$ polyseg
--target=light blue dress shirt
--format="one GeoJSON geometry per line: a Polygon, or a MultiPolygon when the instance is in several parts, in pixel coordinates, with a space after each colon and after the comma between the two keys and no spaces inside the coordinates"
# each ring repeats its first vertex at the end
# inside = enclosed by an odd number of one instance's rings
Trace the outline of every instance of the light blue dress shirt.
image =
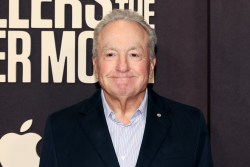
{"type": "Polygon", "coordinates": [[[103,90],[102,90],[101,94],[104,111],[105,116],[109,131],[112,141],[120,167],[135,167],[138,157],[143,137],[146,122],[147,108],[148,94],[146,89],[146,91],[145,96],[141,104],[132,117],[129,124],[128,125],[124,125],[123,123],[118,121],[115,117],[115,113],[112,111],[107,102],[104,95],[103,90]]]}

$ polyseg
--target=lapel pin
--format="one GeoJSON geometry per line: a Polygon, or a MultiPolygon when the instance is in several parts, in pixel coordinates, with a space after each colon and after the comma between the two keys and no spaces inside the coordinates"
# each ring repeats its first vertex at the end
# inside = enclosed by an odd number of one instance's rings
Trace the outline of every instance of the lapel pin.
{"type": "Polygon", "coordinates": [[[157,113],[157,117],[161,117],[161,114],[159,113],[157,113]]]}

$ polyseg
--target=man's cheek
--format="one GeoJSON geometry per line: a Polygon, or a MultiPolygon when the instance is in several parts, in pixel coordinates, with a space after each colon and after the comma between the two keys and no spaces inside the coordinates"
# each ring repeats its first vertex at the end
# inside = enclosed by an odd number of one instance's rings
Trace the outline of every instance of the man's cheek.
{"type": "Polygon", "coordinates": [[[148,67],[144,66],[140,67],[139,65],[136,69],[137,73],[138,73],[142,75],[146,75],[150,73],[150,69],[148,67]]]}

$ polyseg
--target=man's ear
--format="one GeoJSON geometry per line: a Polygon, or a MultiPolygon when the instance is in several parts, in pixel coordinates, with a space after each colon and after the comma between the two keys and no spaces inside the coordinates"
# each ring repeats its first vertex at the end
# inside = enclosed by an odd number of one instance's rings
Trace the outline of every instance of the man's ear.
{"type": "Polygon", "coordinates": [[[150,69],[149,78],[151,79],[154,75],[154,70],[156,63],[156,58],[155,57],[151,59],[150,60],[150,69]]]}
{"type": "Polygon", "coordinates": [[[93,57],[92,59],[93,69],[93,74],[94,74],[96,79],[98,79],[98,74],[97,70],[98,72],[97,65],[97,57],[93,57]]]}
{"type": "Polygon", "coordinates": [[[149,83],[154,83],[154,71],[156,63],[156,58],[154,57],[155,58],[151,58],[150,61],[149,77],[149,83]]]}

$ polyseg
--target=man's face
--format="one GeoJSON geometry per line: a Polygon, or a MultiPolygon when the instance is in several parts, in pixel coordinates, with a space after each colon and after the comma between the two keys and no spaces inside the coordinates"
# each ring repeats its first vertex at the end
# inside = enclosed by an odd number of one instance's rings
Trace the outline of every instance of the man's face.
{"type": "Polygon", "coordinates": [[[110,23],[103,28],[100,33],[98,38],[97,57],[93,59],[94,71],[99,80],[100,85],[103,89],[109,96],[118,97],[126,96],[127,97],[134,97],[144,92],[146,89],[149,78],[152,78],[153,74],[153,70],[155,65],[155,59],[149,59],[148,35],[144,29],[135,22],[119,20],[110,23]]]}

